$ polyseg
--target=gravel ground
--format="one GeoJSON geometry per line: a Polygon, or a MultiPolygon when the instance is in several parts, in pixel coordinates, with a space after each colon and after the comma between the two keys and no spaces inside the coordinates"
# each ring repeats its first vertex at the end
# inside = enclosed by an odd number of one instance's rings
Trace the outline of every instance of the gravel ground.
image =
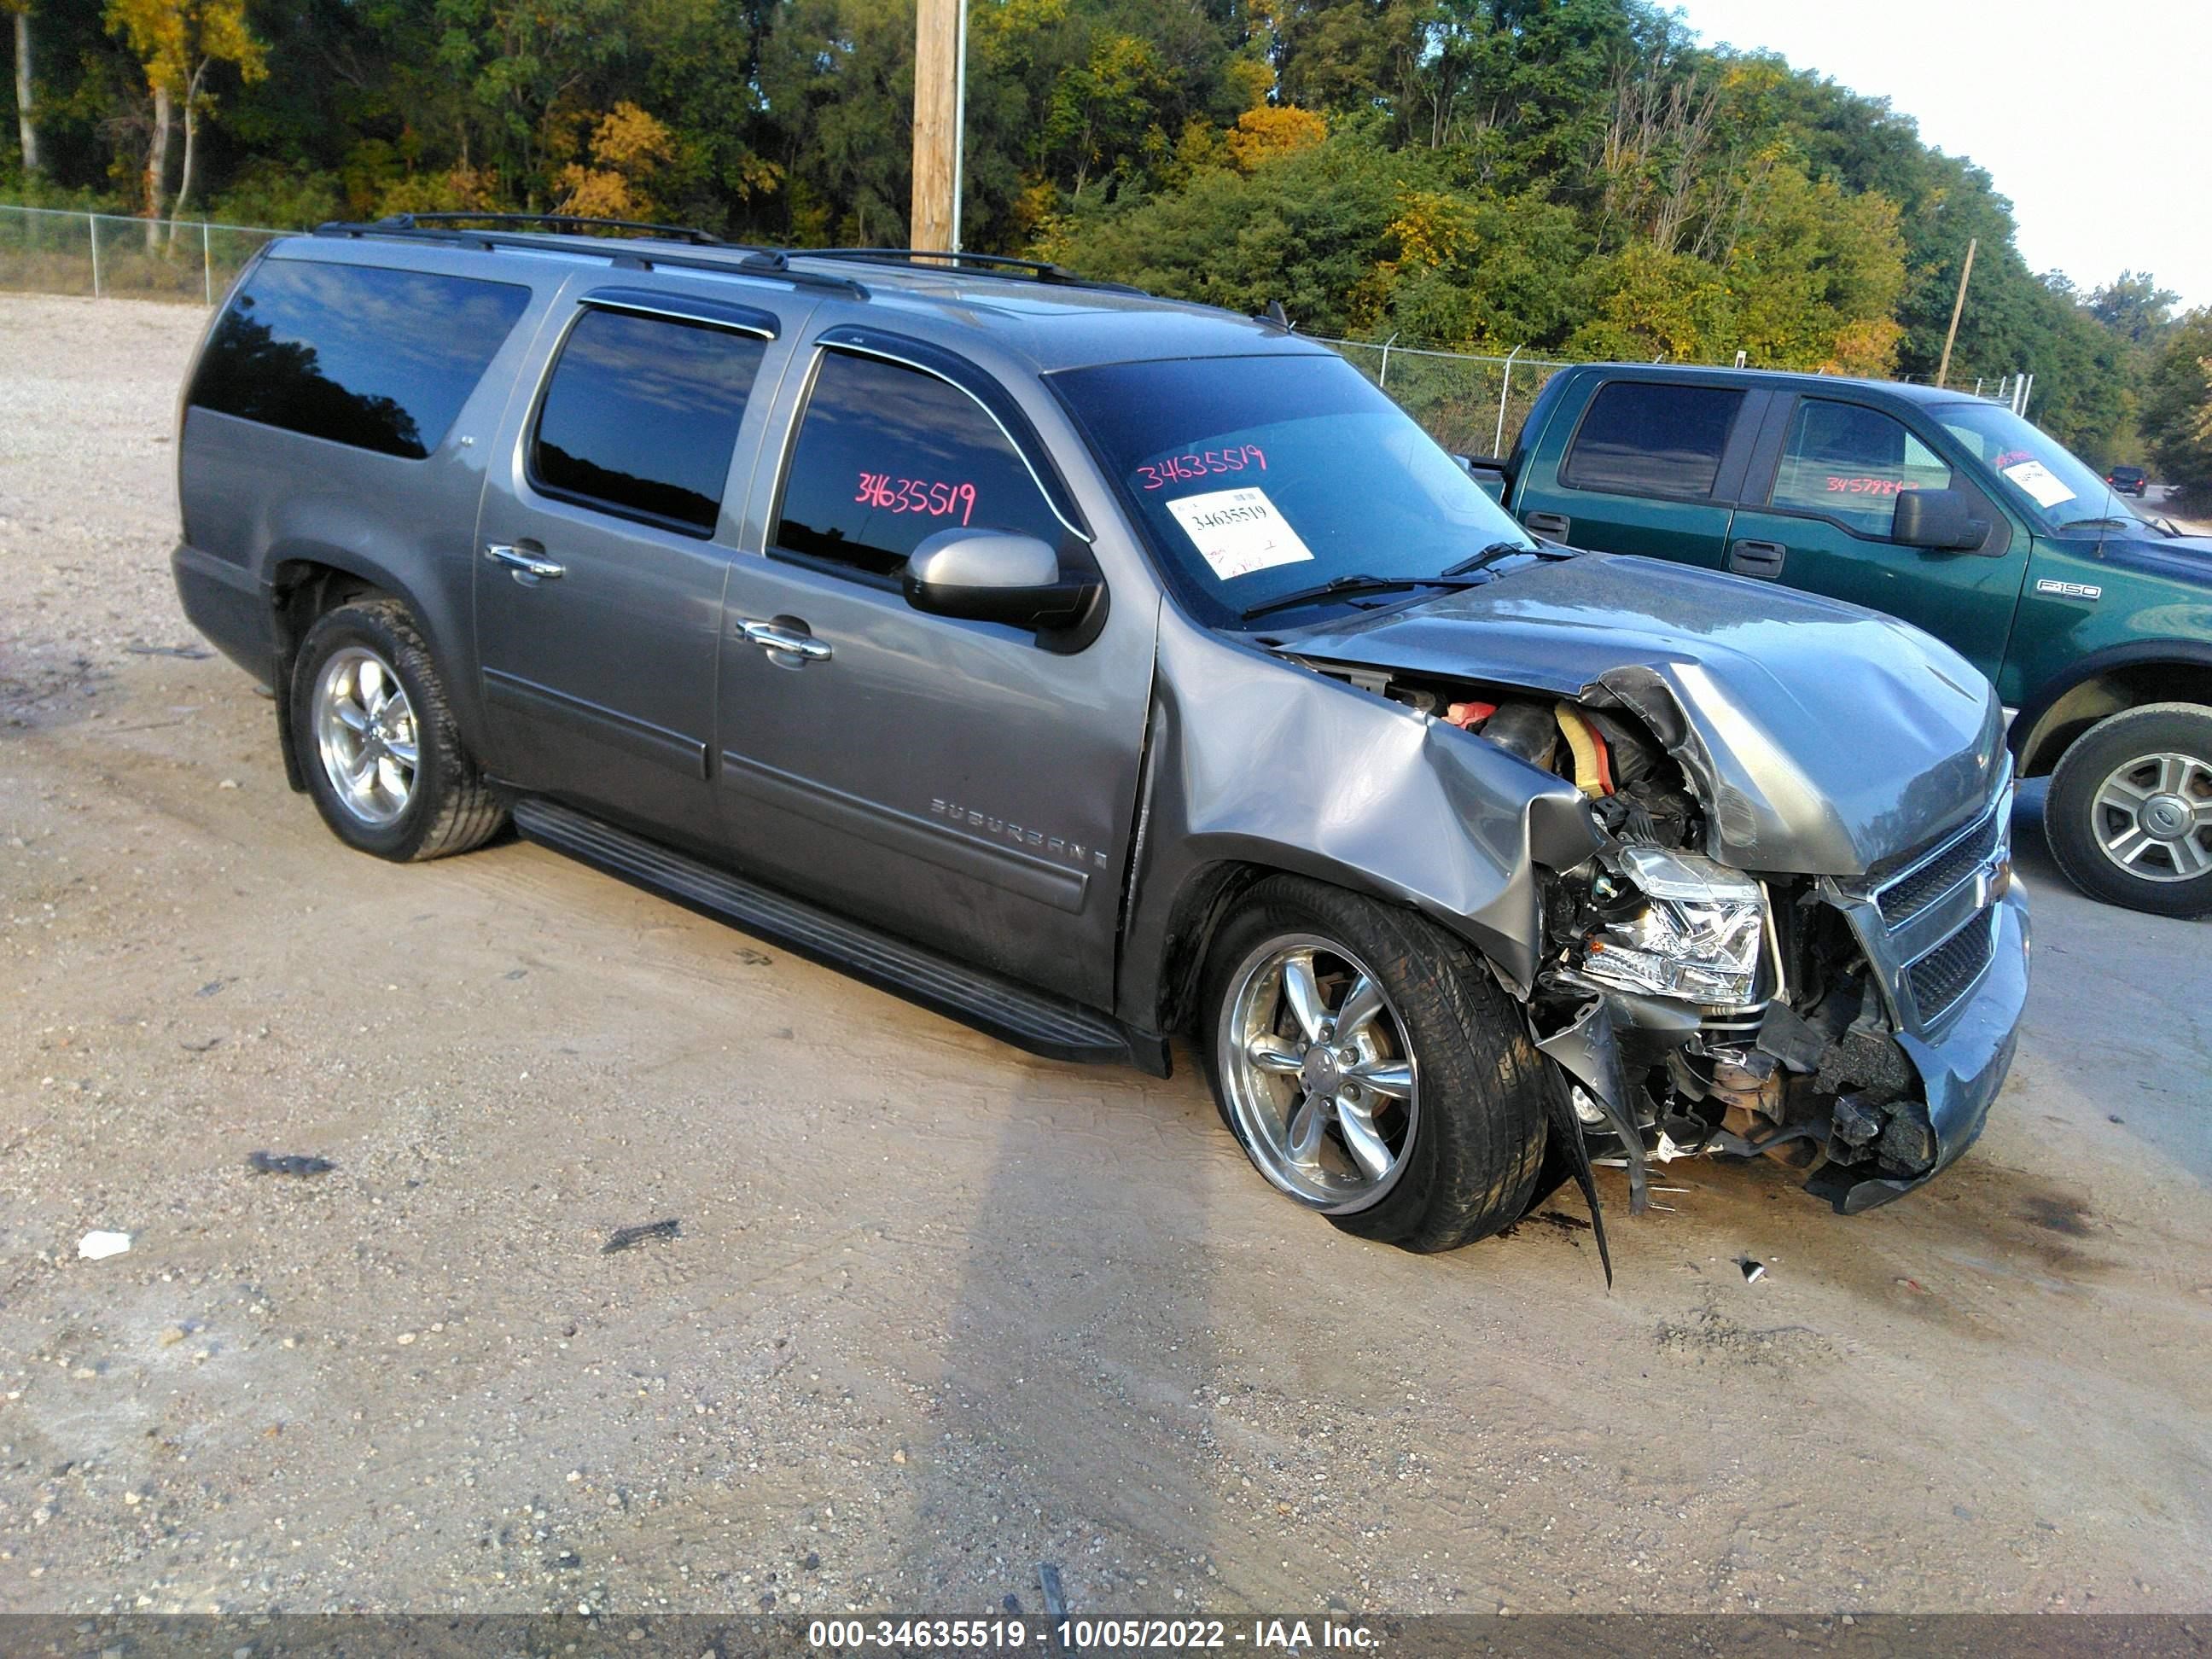
{"type": "Polygon", "coordinates": [[[2018,1066],[1979,1146],[1930,1190],[1859,1218],[1836,1218],[1775,1169],[1674,1165],[1670,1212],[1620,1222],[1610,1293],[1571,1197],[1490,1244],[1426,1259],[1346,1238],[1271,1195],[1219,1125],[1187,1054],[1172,1081],[1040,1062],[523,844],[408,869],[346,854],[283,783],[267,702],[223,661],[142,653],[195,645],[168,589],[174,388],[199,315],[140,303],[0,298],[0,1611],[660,1609],[1036,1608],[1036,1563],[1059,1563],[1076,1610],[2203,1609],[2212,1533],[2212,1031],[2204,927],[2097,908],[2067,890],[2040,852],[2032,795],[2021,825],[2038,924],[2037,984],[2018,1066]],[[256,1150],[331,1158],[315,1176],[252,1173],[256,1150]],[[672,1218],[681,1234],[603,1254],[614,1229],[672,1218]],[[89,1228],[131,1233],[127,1255],[79,1261],[89,1228]]]}

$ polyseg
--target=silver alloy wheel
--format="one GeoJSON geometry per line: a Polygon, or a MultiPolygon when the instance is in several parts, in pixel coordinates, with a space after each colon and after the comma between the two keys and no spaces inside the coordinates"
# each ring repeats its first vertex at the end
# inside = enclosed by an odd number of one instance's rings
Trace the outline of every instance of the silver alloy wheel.
{"type": "Polygon", "coordinates": [[[312,717],[321,764],[339,802],[351,817],[370,828],[388,827],[404,814],[413,797],[418,763],[418,737],[411,705],[392,665],[375,653],[362,647],[346,647],[334,653],[321,667],[313,694],[312,717]]]}
{"type": "Polygon", "coordinates": [[[2160,883],[2187,881],[2212,872],[2212,762],[2178,752],[2166,751],[2137,757],[2114,769],[2098,788],[2092,808],[2094,834],[2105,855],[2130,876],[2160,883]]]}
{"type": "Polygon", "coordinates": [[[1249,955],[1233,977],[1218,1034],[1218,1068],[1231,1113],[1255,1163],[1275,1186],[1303,1203],[1330,1212],[1366,1209],[1386,1196],[1401,1176],[1419,1123],[1418,1072],[1406,1029],[1372,971],[1340,945],[1319,936],[1297,933],[1267,941],[1249,955]]]}

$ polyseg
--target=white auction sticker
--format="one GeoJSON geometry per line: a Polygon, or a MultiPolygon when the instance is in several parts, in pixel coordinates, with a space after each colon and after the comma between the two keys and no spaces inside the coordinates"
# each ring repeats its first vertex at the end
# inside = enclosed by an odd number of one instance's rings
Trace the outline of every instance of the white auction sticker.
{"type": "Polygon", "coordinates": [[[1165,503],[1218,579],[1226,580],[1280,565],[1312,560],[1314,556],[1261,489],[1252,486],[1182,497],[1165,503]]]}
{"type": "Polygon", "coordinates": [[[2003,468],[2005,476],[2030,495],[2039,505],[2047,508],[2076,499],[2075,492],[2069,489],[2039,461],[2030,459],[2003,468]]]}

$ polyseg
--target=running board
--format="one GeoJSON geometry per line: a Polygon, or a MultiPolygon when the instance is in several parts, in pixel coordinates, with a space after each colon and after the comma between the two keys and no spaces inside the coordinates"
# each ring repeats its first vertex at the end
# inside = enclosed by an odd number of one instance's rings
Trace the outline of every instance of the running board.
{"type": "Polygon", "coordinates": [[[527,795],[514,801],[512,817],[520,834],[548,848],[1040,1056],[1067,1061],[1130,1064],[1159,1077],[1169,1074],[1166,1040],[1135,1032],[1109,1017],[1017,984],[708,865],[558,803],[527,795]]]}

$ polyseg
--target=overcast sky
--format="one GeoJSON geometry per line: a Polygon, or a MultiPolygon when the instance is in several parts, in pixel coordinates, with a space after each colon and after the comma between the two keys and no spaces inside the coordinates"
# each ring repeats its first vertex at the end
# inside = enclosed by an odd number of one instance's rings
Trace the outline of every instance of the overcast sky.
{"type": "Polygon", "coordinates": [[[1680,9],[1707,43],[1771,49],[1863,94],[1887,98],[1937,149],[1980,163],[2014,206],[2020,249],[2032,269],[2063,270],[2086,291],[2128,269],[2148,270],[2191,307],[2212,302],[2212,0],[2108,0],[2096,5],[2027,0],[1680,0],[1680,9]]]}

